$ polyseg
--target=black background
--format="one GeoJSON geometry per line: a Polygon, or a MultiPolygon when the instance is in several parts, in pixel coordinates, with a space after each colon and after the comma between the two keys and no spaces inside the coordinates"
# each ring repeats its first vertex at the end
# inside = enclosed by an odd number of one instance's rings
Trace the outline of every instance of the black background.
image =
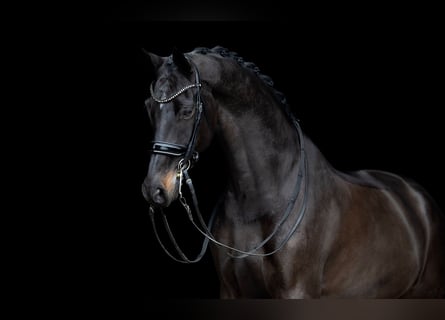
{"type": "MultiPolygon", "coordinates": [[[[340,170],[375,169],[387,170],[414,179],[426,188],[444,209],[445,205],[442,197],[443,131],[440,109],[443,105],[441,48],[434,19],[430,19],[428,13],[417,8],[353,8],[351,12],[341,8],[321,8],[308,12],[299,8],[292,11],[285,6],[254,10],[248,5],[220,5],[212,10],[199,4],[181,9],[161,5],[105,6],[85,16],[80,15],[62,23],[69,28],[57,31],[57,25],[45,26],[42,33],[51,32],[48,55],[42,53],[42,60],[51,63],[54,107],[47,111],[54,119],[55,128],[45,134],[54,141],[60,161],[51,162],[60,174],[56,187],[61,195],[56,203],[57,209],[71,218],[57,232],[75,229],[64,249],[68,256],[65,262],[75,272],[67,271],[70,276],[68,288],[81,286],[84,293],[110,293],[117,296],[130,296],[145,300],[148,305],[156,304],[152,299],[175,298],[218,298],[218,283],[210,255],[196,265],[182,265],[170,260],[156,243],[147,214],[148,207],[141,195],[140,187],[146,173],[149,156],[147,150],[150,132],[144,107],[153,73],[141,49],[167,56],[176,47],[186,52],[198,46],[210,47],[220,45],[236,52],[247,61],[251,61],[274,80],[276,88],[285,94],[304,130],[333,165],[340,170]],[[68,133],[59,144],[58,132],[68,133]]],[[[200,161],[192,173],[204,211],[210,210],[224,178],[218,165],[218,150],[211,149],[200,161]]],[[[170,216],[183,246],[191,255],[199,250],[199,238],[181,216],[182,212],[173,206],[170,216]]],[[[38,71],[48,71],[43,64],[38,71]]]]}

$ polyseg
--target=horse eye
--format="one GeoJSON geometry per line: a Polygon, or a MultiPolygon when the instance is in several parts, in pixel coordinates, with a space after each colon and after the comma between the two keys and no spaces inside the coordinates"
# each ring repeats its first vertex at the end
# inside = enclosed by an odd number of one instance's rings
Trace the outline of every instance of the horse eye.
{"type": "Polygon", "coordinates": [[[187,106],[183,105],[180,109],[179,114],[179,118],[182,119],[186,120],[191,118],[194,114],[195,110],[194,106],[187,106]]]}

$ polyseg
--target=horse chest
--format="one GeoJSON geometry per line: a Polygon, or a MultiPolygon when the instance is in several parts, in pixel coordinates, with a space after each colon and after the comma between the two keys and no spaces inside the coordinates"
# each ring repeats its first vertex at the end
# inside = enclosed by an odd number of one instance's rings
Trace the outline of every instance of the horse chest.
{"type": "MultiPolygon", "coordinates": [[[[228,250],[218,248],[214,254],[219,266],[219,272],[226,295],[233,297],[250,297],[254,296],[259,298],[263,297],[267,297],[267,283],[270,281],[265,264],[264,258],[252,256],[240,259],[228,256],[228,250]]],[[[236,248],[248,251],[262,241],[260,227],[259,225],[251,225],[240,230],[227,227],[221,228],[219,237],[236,248]]],[[[232,252],[235,256],[238,253],[232,252]]],[[[260,249],[258,253],[262,252],[260,249]]]]}

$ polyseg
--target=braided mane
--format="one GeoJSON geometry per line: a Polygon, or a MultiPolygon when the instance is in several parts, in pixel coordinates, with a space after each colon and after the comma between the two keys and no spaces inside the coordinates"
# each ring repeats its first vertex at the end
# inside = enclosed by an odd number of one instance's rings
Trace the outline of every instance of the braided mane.
{"type": "Polygon", "coordinates": [[[272,89],[274,94],[277,99],[285,108],[286,114],[291,115],[290,109],[286,98],[284,94],[273,87],[274,84],[272,79],[269,76],[262,74],[260,70],[254,63],[245,61],[242,57],[239,56],[236,52],[230,51],[226,48],[219,46],[215,47],[210,49],[209,48],[201,47],[195,48],[193,51],[194,53],[205,54],[211,53],[218,54],[223,57],[227,57],[237,61],[240,66],[244,68],[252,71],[268,86],[272,89]]]}

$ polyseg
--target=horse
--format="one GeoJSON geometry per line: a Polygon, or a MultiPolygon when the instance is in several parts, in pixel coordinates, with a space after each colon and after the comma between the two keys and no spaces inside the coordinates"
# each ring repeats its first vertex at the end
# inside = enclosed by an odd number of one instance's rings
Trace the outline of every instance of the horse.
{"type": "Polygon", "coordinates": [[[142,195],[147,200],[156,237],[167,254],[180,263],[194,263],[201,259],[209,244],[219,280],[221,299],[250,298],[293,299],[322,298],[445,298],[445,218],[438,206],[424,188],[412,180],[389,172],[374,170],[343,172],[334,168],[308,136],[303,132],[284,95],[274,88],[271,78],[261,73],[257,66],[225,48],[219,46],[212,48],[197,48],[185,54],[175,48],[170,56],[160,56],[146,51],[156,76],[150,87],[150,95],[145,102],[153,137],[150,147],[151,155],[146,176],[142,184],[142,195]],[[228,173],[227,182],[208,222],[201,216],[198,200],[189,171],[198,164],[199,154],[215,144],[222,149],[228,173]],[[175,238],[164,211],[174,200],[179,200],[194,226],[205,237],[198,257],[192,259],[185,255],[175,238]],[[158,232],[160,216],[164,222],[165,229],[172,243],[169,249],[158,232]]]}

